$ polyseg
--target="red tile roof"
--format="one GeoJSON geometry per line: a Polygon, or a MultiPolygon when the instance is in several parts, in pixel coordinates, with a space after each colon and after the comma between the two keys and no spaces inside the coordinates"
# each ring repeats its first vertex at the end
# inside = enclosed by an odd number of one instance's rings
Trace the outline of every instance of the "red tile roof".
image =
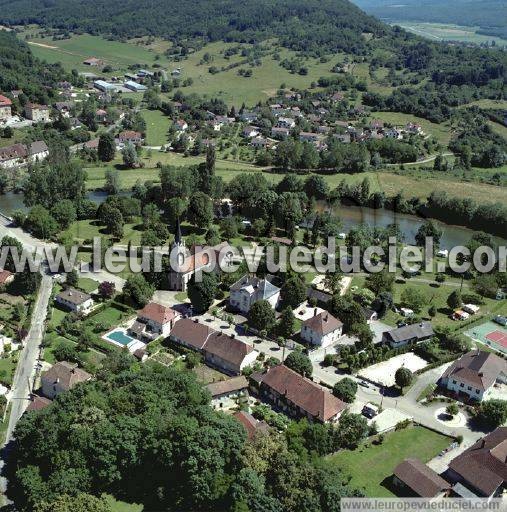
{"type": "Polygon", "coordinates": [[[234,418],[242,424],[246,431],[248,439],[254,438],[256,434],[270,431],[269,430],[269,425],[264,421],[259,421],[247,412],[243,411],[239,411],[234,414],[234,418]]]}
{"type": "Polygon", "coordinates": [[[0,106],[5,107],[3,106],[8,106],[12,105],[12,101],[8,98],[2,95],[0,95],[0,106]]]}
{"type": "Polygon", "coordinates": [[[0,285],[2,285],[6,283],[9,278],[13,275],[10,271],[6,270],[1,270],[0,268],[0,285]]]}
{"type": "Polygon", "coordinates": [[[147,318],[145,319],[151,320],[159,324],[163,325],[175,319],[179,314],[175,310],[171,308],[154,302],[149,302],[143,309],[138,311],[138,317],[147,318]]]}
{"type": "Polygon", "coordinates": [[[31,400],[26,410],[28,411],[39,410],[43,409],[52,403],[52,400],[49,399],[45,397],[38,396],[34,396],[31,400]]]}
{"type": "Polygon", "coordinates": [[[281,395],[304,411],[320,421],[324,422],[331,419],[346,408],[346,404],[334,396],[328,391],[312,381],[303,377],[296,372],[283,365],[279,365],[268,370],[262,377],[261,386],[266,386],[274,390],[281,395]]]}

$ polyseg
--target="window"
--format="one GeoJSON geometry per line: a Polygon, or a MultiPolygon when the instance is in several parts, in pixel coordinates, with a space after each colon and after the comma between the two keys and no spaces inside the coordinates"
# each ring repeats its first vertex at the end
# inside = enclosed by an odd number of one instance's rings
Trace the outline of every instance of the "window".
{"type": "Polygon", "coordinates": [[[452,381],[453,384],[457,384],[457,381],[455,380],[452,381]]]}
{"type": "Polygon", "coordinates": [[[467,387],[468,391],[472,391],[472,387],[470,386],[467,387]]]}
{"type": "Polygon", "coordinates": [[[462,389],[464,387],[464,383],[461,383],[460,386],[462,389]]]}
{"type": "Polygon", "coordinates": [[[480,394],[480,390],[478,389],[474,390],[476,391],[476,394],[480,394]]]}

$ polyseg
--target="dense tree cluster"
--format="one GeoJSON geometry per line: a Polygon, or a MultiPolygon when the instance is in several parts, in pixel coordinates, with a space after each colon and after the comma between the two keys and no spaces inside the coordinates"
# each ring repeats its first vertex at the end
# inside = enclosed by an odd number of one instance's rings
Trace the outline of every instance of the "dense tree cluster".
{"type": "Polygon", "coordinates": [[[302,511],[339,511],[339,497],[356,494],[338,470],[330,468],[324,471],[320,464],[298,454],[296,448],[298,437],[303,440],[305,452],[329,453],[332,447],[353,445],[361,441],[369,432],[365,420],[352,414],[344,419],[344,427],[335,431],[326,426],[303,424],[288,437],[276,434],[262,436],[245,445],[246,435],[240,423],[230,416],[214,412],[209,406],[209,396],[191,373],[150,365],[139,366],[129,354],[118,353],[108,357],[96,380],[82,385],[58,397],[49,408],[24,415],[16,429],[16,440],[9,461],[9,495],[19,510],[70,510],[65,504],[72,499],[83,508],[89,503],[90,510],[107,511],[107,506],[89,495],[113,494],[116,498],[143,504],[146,510],[238,510],[291,512],[302,511]]]}

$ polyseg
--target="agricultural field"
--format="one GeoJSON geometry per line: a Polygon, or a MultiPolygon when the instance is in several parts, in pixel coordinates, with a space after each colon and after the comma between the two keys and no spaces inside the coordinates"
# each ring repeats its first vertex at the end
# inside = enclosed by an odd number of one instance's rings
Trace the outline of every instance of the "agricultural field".
{"type": "Polygon", "coordinates": [[[503,45],[507,44],[507,40],[495,36],[478,34],[479,27],[465,26],[451,24],[412,22],[404,22],[394,23],[408,31],[435,41],[456,41],[468,43],[473,43],[477,44],[494,42],[499,45],[503,45]]]}
{"type": "Polygon", "coordinates": [[[83,60],[90,57],[100,58],[106,65],[110,65],[114,70],[124,70],[133,65],[138,64],[150,67],[157,62],[162,66],[168,64],[168,60],[153,50],[132,43],[107,40],[101,37],[86,34],[72,35],[70,39],[54,40],[49,37],[39,38],[33,28],[21,33],[29,38],[28,43],[35,56],[50,63],[60,62],[67,70],[76,69],[80,71],[94,72],[95,68],[83,64],[83,60]]]}

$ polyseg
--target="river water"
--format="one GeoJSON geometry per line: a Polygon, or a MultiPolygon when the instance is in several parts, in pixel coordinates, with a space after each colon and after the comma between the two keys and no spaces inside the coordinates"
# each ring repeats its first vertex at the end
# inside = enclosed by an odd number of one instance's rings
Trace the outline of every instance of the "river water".
{"type": "MultiPolygon", "coordinates": [[[[414,243],[416,233],[425,219],[414,215],[397,213],[390,210],[369,208],[356,206],[337,205],[331,207],[331,213],[340,220],[343,232],[347,232],[352,228],[362,223],[378,227],[385,227],[393,223],[397,224],[405,239],[405,243],[414,243]]],[[[448,250],[454,246],[467,244],[474,231],[461,226],[449,225],[441,222],[435,221],[441,228],[443,232],[440,247],[448,250]]],[[[10,192],[0,196],[0,212],[9,215],[16,210],[28,211],[23,202],[23,195],[10,192]]],[[[89,191],[86,197],[99,205],[106,200],[107,193],[99,191],[89,191]]],[[[496,244],[507,245],[507,241],[500,238],[495,238],[496,244]]],[[[330,207],[322,203],[317,206],[319,210],[326,210],[330,207]]]]}

